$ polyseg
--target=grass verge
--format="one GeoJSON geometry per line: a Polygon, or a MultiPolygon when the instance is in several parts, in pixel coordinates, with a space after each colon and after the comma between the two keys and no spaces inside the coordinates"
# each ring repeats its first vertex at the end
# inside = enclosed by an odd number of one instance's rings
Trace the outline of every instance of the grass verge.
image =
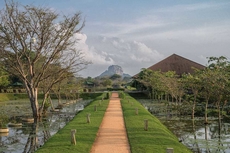
{"type": "Polygon", "coordinates": [[[66,126],[48,140],[45,144],[45,145],[40,148],[35,152],[38,153],[72,153],[79,152],[86,153],[90,152],[90,150],[93,144],[96,137],[96,135],[101,123],[106,109],[108,105],[109,100],[103,100],[103,101],[99,107],[99,102],[101,101],[102,97],[103,96],[99,96],[93,101],[82,111],[75,116],[73,120],[69,122],[66,126]],[[70,139],[70,133],[71,129],[75,129],[77,130],[76,135],[76,145],[71,145],[70,139]],[[90,123],[85,123],[87,122],[86,117],[89,112],[90,114],[90,123]],[[94,106],[96,105],[97,107],[97,111],[94,111],[94,106]]]}
{"type": "Polygon", "coordinates": [[[133,153],[165,153],[167,148],[173,148],[175,153],[192,153],[192,151],[188,149],[188,148],[178,141],[178,138],[170,131],[155,117],[150,113],[137,101],[133,98],[128,95],[125,95],[121,93],[120,96],[122,98],[121,101],[123,112],[125,123],[131,151],[133,153]],[[144,129],[144,120],[148,118],[148,129],[146,132],[144,129]],[[138,115],[136,115],[136,108],[138,108],[138,115]]]}

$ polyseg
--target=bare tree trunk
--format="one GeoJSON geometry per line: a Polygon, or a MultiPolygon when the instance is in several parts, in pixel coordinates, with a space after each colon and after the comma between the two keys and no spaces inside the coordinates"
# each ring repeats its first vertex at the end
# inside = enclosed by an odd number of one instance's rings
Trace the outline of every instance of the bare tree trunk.
{"type": "Polygon", "coordinates": [[[205,109],[205,124],[209,123],[208,122],[208,117],[207,112],[208,114],[207,110],[208,112],[208,99],[206,100],[205,109]]]}
{"type": "Polygon", "coordinates": [[[52,110],[54,110],[54,108],[52,100],[49,94],[49,101],[51,105],[52,110]]]}
{"type": "Polygon", "coordinates": [[[48,95],[48,93],[45,93],[44,96],[42,103],[39,109],[39,116],[42,116],[43,111],[45,103],[47,99],[48,95]]]}
{"type": "Polygon", "coordinates": [[[38,118],[40,115],[39,111],[39,107],[37,95],[38,93],[38,89],[36,88],[30,87],[32,86],[25,83],[26,87],[27,93],[28,94],[31,105],[33,116],[34,118],[38,118]]]}
{"type": "Polygon", "coordinates": [[[194,98],[192,110],[192,119],[194,120],[195,109],[196,103],[196,96],[195,94],[194,98]]]}
{"type": "Polygon", "coordinates": [[[58,99],[58,105],[61,105],[61,93],[60,84],[57,91],[55,90],[53,90],[53,91],[57,97],[58,99]]]}

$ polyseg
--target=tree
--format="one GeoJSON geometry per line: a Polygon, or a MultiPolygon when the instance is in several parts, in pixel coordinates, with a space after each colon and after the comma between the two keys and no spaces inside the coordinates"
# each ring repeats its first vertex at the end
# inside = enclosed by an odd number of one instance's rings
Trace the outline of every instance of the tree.
{"type": "Polygon", "coordinates": [[[117,74],[115,74],[111,76],[110,79],[113,80],[120,80],[121,79],[121,75],[117,74]]]}
{"type": "Polygon", "coordinates": [[[149,91],[149,94],[152,99],[156,98],[154,97],[155,95],[155,90],[156,86],[155,88],[156,82],[155,71],[153,71],[149,69],[145,69],[143,68],[141,72],[139,74],[138,78],[138,82],[139,82],[145,86],[149,91]]]}
{"type": "Polygon", "coordinates": [[[197,102],[198,95],[202,87],[201,84],[200,73],[202,73],[202,71],[197,69],[195,69],[194,74],[186,74],[182,76],[184,79],[185,88],[187,88],[187,92],[191,90],[193,97],[192,115],[191,118],[194,119],[195,110],[196,106],[196,102],[197,102]]]}
{"type": "Polygon", "coordinates": [[[200,76],[202,89],[201,91],[201,95],[205,100],[205,123],[208,123],[208,105],[210,101],[210,99],[213,93],[213,90],[212,85],[213,87],[212,79],[213,75],[213,71],[212,71],[208,68],[207,68],[203,70],[200,76]]]}
{"type": "MultiPolygon", "coordinates": [[[[75,34],[79,33],[84,26],[84,22],[80,25],[81,17],[80,13],[76,13],[69,17],[64,15],[62,17],[50,9],[31,6],[22,6],[17,3],[10,1],[11,2],[6,2],[5,7],[0,14],[0,61],[6,66],[5,70],[14,75],[19,77],[24,84],[30,101],[34,118],[39,117],[39,106],[37,96],[39,85],[45,80],[53,76],[63,76],[66,72],[74,74],[83,69],[89,63],[83,59],[83,52],[76,49],[75,45],[78,40],[74,38],[75,34]],[[54,68],[57,64],[59,68],[54,68]],[[52,69],[52,73],[48,72],[52,69]]],[[[56,83],[57,81],[52,82],[56,83]]]]}
{"type": "Polygon", "coordinates": [[[212,77],[211,75],[212,81],[211,79],[213,94],[213,100],[215,100],[215,104],[217,108],[218,112],[218,117],[220,120],[221,116],[221,112],[220,108],[221,103],[224,103],[228,101],[228,97],[225,95],[229,95],[230,89],[229,73],[229,69],[230,67],[229,63],[225,57],[221,56],[222,57],[210,57],[208,62],[211,63],[208,67],[212,72],[212,77]]]}
{"type": "Polygon", "coordinates": [[[9,74],[5,71],[1,69],[0,70],[0,88],[3,88],[9,85],[10,83],[9,78],[9,74]]]}
{"type": "Polygon", "coordinates": [[[202,87],[201,93],[205,100],[205,123],[208,123],[208,104],[210,103],[210,99],[215,103],[218,111],[218,115],[220,119],[220,103],[222,102],[224,103],[227,99],[226,100],[227,96],[225,95],[229,95],[229,63],[225,57],[221,56],[222,57],[210,57],[208,62],[209,64],[209,66],[205,69],[204,69],[200,75],[201,83],[200,83],[202,87]]]}
{"type": "Polygon", "coordinates": [[[104,87],[107,87],[112,85],[112,81],[108,78],[104,78],[101,83],[104,87]]]}
{"type": "Polygon", "coordinates": [[[178,80],[179,80],[177,74],[176,76],[176,72],[174,71],[169,71],[164,73],[164,77],[162,79],[164,84],[166,88],[165,90],[171,95],[172,99],[173,102],[173,98],[175,98],[175,102],[177,106],[178,101],[178,97],[180,100],[181,94],[181,89],[182,91],[181,84],[178,80]]]}

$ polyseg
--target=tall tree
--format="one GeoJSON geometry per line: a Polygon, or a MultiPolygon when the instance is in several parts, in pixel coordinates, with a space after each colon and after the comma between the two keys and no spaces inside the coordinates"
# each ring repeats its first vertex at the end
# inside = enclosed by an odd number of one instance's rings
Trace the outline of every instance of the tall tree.
{"type": "Polygon", "coordinates": [[[212,78],[213,74],[212,74],[213,72],[208,68],[207,68],[203,70],[200,76],[202,89],[201,91],[201,95],[205,100],[205,123],[208,123],[208,105],[210,101],[210,99],[213,93],[212,82],[212,78]]]}
{"type": "Polygon", "coordinates": [[[200,73],[202,73],[202,71],[197,69],[195,69],[194,74],[186,74],[182,76],[184,79],[185,88],[186,88],[188,93],[190,90],[193,97],[192,113],[192,114],[191,118],[194,119],[195,110],[197,101],[198,95],[202,87],[201,84],[200,73]]]}
{"type": "Polygon", "coordinates": [[[228,62],[226,57],[220,56],[222,57],[210,57],[208,62],[211,63],[208,67],[208,68],[212,70],[212,77],[211,75],[212,80],[211,80],[213,92],[213,99],[215,100],[215,104],[217,108],[218,112],[218,116],[220,120],[221,117],[221,113],[220,106],[221,108],[221,103],[224,103],[229,100],[227,96],[225,95],[229,95],[230,91],[230,79],[229,81],[230,75],[229,69],[230,67],[229,62],[228,62]]]}
{"type": "Polygon", "coordinates": [[[178,98],[180,101],[181,94],[183,90],[181,87],[181,84],[175,71],[169,71],[164,73],[164,77],[162,79],[166,88],[166,91],[171,95],[172,99],[172,102],[174,98],[175,99],[175,103],[177,106],[178,102],[178,98]]]}
{"type": "Polygon", "coordinates": [[[39,106],[37,98],[38,89],[41,82],[52,76],[56,76],[64,74],[63,72],[70,72],[75,73],[83,69],[89,63],[83,59],[83,52],[76,49],[75,45],[78,40],[74,39],[74,35],[80,32],[84,25],[81,21],[81,17],[80,13],[76,13],[69,17],[65,15],[61,16],[50,9],[31,6],[23,6],[11,1],[5,3],[5,8],[1,10],[0,17],[0,60],[5,65],[7,65],[6,70],[10,73],[19,77],[23,82],[30,100],[32,110],[34,118],[39,117],[39,106]],[[50,69],[55,65],[59,65],[61,69],[56,69],[49,73],[50,69]]]}

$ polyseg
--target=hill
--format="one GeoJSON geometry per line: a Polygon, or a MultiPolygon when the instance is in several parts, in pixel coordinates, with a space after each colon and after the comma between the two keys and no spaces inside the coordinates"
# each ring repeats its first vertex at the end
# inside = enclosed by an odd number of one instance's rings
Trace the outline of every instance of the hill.
{"type": "Polygon", "coordinates": [[[122,78],[129,77],[127,78],[131,78],[131,75],[124,73],[122,67],[117,65],[112,65],[108,67],[108,70],[106,70],[101,74],[97,77],[101,77],[99,78],[103,77],[107,77],[105,76],[110,77],[115,74],[122,76],[122,78]]]}

